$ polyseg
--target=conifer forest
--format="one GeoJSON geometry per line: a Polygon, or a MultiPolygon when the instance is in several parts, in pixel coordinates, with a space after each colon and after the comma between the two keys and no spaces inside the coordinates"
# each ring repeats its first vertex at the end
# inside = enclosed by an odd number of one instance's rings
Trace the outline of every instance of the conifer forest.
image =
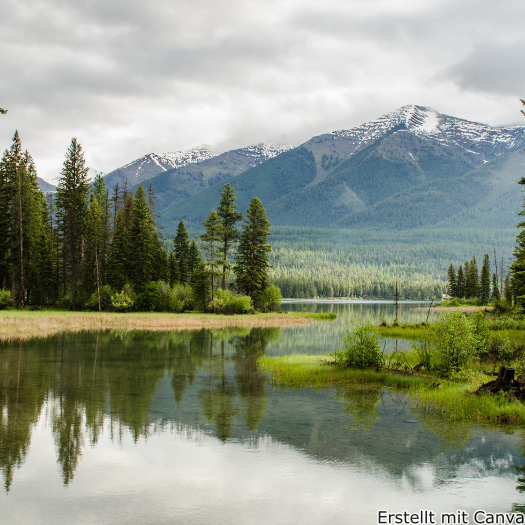
{"type": "Polygon", "coordinates": [[[198,239],[190,239],[183,220],[179,222],[176,234],[169,242],[161,238],[155,206],[155,195],[151,186],[146,190],[140,185],[133,194],[126,183],[122,188],[117,184],[110,195],[100,174],[90,183],[82,147],[74,137],[67,151],[56,192],[45,195],[38,187],[36,167],[30,154],[23,149],[20,137],[16,131],[11,147],[4,152],[0,165],[0,306],[40,308],[54,306],[75,310],[152,311],[180,312],[194,310],[222,313],[243,313],[256,310],[269,311],[279,307],[281,298],[279,291],[268,279],[270,245],[268,241],[270,223],[259,199],[251,199],[245,220],[236,207],[234,190],[228,183],[224,187],[216,210],[212,210],[198,239]]]}

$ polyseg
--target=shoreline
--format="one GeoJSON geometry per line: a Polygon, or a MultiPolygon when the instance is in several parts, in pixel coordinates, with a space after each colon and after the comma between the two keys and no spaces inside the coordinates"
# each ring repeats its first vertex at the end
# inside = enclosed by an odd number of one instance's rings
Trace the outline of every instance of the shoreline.
{"type": "Polygon", "coordinates": [[[487,394],[476,395],[475,391],[489,378],[471,378],[465,382],[457,382],[436,376],[417,373],[409,374],[387,370],[360,369],[346,368],[329,364],[330,355],[309,355],[295,354],[286,356],[263,356],[258,359],[258,368],[267,374],[270,384],[293,389],[313,388],[317,390],[321,388],[394,388],[409,394],[418,400],[417,406],[422,410],[421,417],[435,416],[444,421],[475,423],[484,423],[511,428],[525,425],[525,405],[516,400],[512,400],[507,397],[487,394]]]}
{"type": "Polygon", "coordinates": [[[0,314],[0,342],[22,341],[34,338],[43,338],[63,333],[73,333],[85,331],[112,330],[137,331],[172,331],[233,328],[231,327],[248,328],[282,327],[313,324],[317,319],[310,314],[292,313],[266,313],[238,315],[233,316],[199,313],[184,313],[180,314],[144,312],[130,313],[86,312],[56,311],[30,311],[2,310],[0,314]]]}

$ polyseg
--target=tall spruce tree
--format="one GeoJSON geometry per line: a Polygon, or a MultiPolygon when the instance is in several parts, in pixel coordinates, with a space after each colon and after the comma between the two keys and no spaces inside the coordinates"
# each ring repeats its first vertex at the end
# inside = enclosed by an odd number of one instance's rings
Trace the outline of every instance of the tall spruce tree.
{"type": "MultiPolygon", "coordinates": [[[[510,283],[512,288],[516,303],[521,306],[525,306],[525,220],[521,220],[517,226],[519,230],[517,235],[515,248],[513,253],[514,257],[514,261],[510,266],[511,276],[510,283]]],[[[524,199],[524,207],[517,213],[521,217],[525,217],[525,197],[524,199]]],[[[525,186],[525,177],[522,177],[518,182],[521,186],[525,186]]]]}
{"type": "Polygon", "coordinates": [[[464,298],[465,296],[465,278],[462,265],[460,265],[458,269],[457,275],[456,286],[456,297],[460,298],[464,298]]]}
{"type": "Polygon", "coordinates": [[[122,210],[119,210],[116,217],[112,243],[110,250],[107,267],[107,282],[114,288],[120,292],[129,279],[130,259],[130,249],[129,234],[125,227],[123,214],[122,210]]]}
{"type": "Polygon", "coordinates": [[[73,138],[67,152],[56,192],[56,206],[61,211],[59,227],[62,233],[62,248],[65,274],[64,279],[68,282],[71,295],[70,306],[74,309],[79,309],[78,289],[83,250],[83,246],[88,208],[87,198],[89,189],[87,177],[88,169],[85,165],[84,155],[81,147],[76,138],[73,138]]]}
{"type": "Polygon", "coordinates": [[[193,277],[193,273],[201,261],[200,253],[199,248],[195,240],[196,239],[192,239],[189,249],[188,256],[188,267],[190,282],[193,282],[192,275],[193,277]]]}
{"type": "Polygon", "coordinates": [[[23,152],[19,134],[15,132],[10,150],[5,152],[0,165],[0,237],[0,269],[2,273],[2,288],[6,287],[8,274],[10,277],[12,294],[16,304],[23,308],[26,303],[30,301],[30,292],[35,286],[37,280],[35,263],[37,256],[37,247],[39,228],[42,220],[41,197],[43,196],[38,188],[36,170],[33,160],[27,151],[23,152]]]}
{"type": "Polygon", "coordinates": [[[225,290],[226,286],[226,272],[229,267],[227,263],[228,253],[231,249],[233,244],[239,237],[239,232],[235,225],[242,220],[242,213],[238,211],[235,202],[236,198],[234,188],[228,183],[223,186],[221,193],[221,198],[218,207],[217,212],[222,221],[222,228],[221,239],[223,256],[222,254],[222,289],[225,290]]]}
{"type": "Polygon", "coordinates": [[[83,286],[88,296],[94,293],[97,295],[98,310],[101,311],[100,296],[100,291],[102,287],[102,261],[104,256],[105,247],[103,247],[104,239],[104,228],[103,213],[96,196],[92,193],[90,205],[87,217],[84,247],[84,255],[82,263],[83,286]]]}
{"type": "Polygon", "coordinates": [[[492,298],[498,300],[500,299],[500,294],[497,275],[494,271],[492,279],[492,298]]]}
{"type": "Polygon", "coordinates": [[[150,210],[147,195],[140,183],[134,196],[130,220],[131,224],[130,237],[133,247],[133,257],[130,259],[132,272],[132,281],[134,285],[141,289],[154,278],[154,272],[155,258],[158,254],[155,239],[157,235],[154,226],[154,222],[150,210]]]}
{"type": "Polygon", "coordinates": [[[268,287],[268,271],[270,267],[268,254],[272,249],[268,242],[270,224],[261,201],[257,198],[253,198],[250,202],[241,232],[237,249],[234,271],[236,276],[236,283],[238,290],[254,298],[268,287]]]}
{"type": "Polygon", "coordinates": [[[449,267],[447,274],[448,278],[447,293],[452,297],[457,297],[457,282],[456,273],[454,268],[452,264],[449,267]]]}
{"type": "Polygon", "coordinates": [[[479,277],[475,255],[474,255],[472,259],[468,264],[468,272],[466,276],[466,295],[465,293],[466,298],[473,298],[478,297],[479,291],[479,277]]]}
{"type": "Polygon", "coordinates": [[[490,263],[488,254],[485,254],[481,271],[479,286],[479,296],[481,305],[485,305],[489,303],[490,297],[490,288],[491,284],[490,275],[490,263]]]}
{"type": "Polygon", "coordinates": [[[205,228],[205,233],[200,235],[200,239],[204,242],[208,261],[207,268],[210,279],[211,291],[211,298],[213,302],[214,297],[215,287],[214,278],[222,273],[219,267],[223,266],[224,262],[218,250],[224,234],[223,223],[216,210],[212,210],[203,224],[205,228]]]}
{"type": "Polygon", "coordinates": [[[190,247],[187,230],[182,219],[178,225],[176,235],[174,239],[174,253],[177,264],[178,280],[181,284],[185,284],[189,282],[190,277],[189,272],[189,251],[190,247]]]}

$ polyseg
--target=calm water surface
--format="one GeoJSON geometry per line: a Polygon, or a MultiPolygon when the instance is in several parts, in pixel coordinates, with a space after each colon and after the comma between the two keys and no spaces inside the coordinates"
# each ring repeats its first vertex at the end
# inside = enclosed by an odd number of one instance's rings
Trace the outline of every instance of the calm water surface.
{"type": "MultiPolygon", "coordinates": [[[[516,488],[524,463],[522,429],[508,429],[507,433],[490,428],[448,424],[396,390],[365,387],[294,391],[271,387],[255,365],[260,355],[309,351],[327,348],[331,337],[328,322],[314,327],[158,333],[154,334],[105,332],[64,336],[0,346],[0,468],[4,483],[0,493],[0,522],[11,524],[212,524],[375,524],[377,509],[446,512],[466,510],[510,511],[513,504],[525,501],[516,488]]],[[[339,305],[321,305],[337,309],[348,322],[354,314],[339,305]]],[[[331,325],[334,333],[343,330],[344,319],[331,325]]],[[[407,309],[406,315],[420,315],[407,309]]]]}

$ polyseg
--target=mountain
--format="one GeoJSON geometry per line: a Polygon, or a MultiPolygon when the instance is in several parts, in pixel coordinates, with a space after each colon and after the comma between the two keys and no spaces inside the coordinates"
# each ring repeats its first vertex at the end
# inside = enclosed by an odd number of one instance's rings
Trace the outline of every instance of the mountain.
{"type": "MultiPolygon", "coordinates": [[[[223,181],[269,160],[293,148],[293,146],[263,143],[229,151],[222,154],[174,168],[166,171],[150,179],[140,181],[146,189],[151,183],[156,193],[156,200],[157,210],[161,211],[168,206],[181,201],[217,183],[222,186],[223,181]]],[[[137,183],[132,189],[136,191],[137,183]]]]}
{"type": "MultiPolygon", "coordinates": [[[[377,119],[351,129],[332,132],[314,137],[297,148],[282,153],[232,177],[225,177],[207,189],[203,183],[188,188],[187,194],[196,189],[202,189],[185,199],[166,206],[170,199],[163,199],[161,221],[170,232],[181,218],[198,228],[211,209],[217,205],[221,187],[225,181],[235,186],[239,208],[243,211],[252,197],[259,196],[273,225],[347,228],[406,229],[433,226],[457,216],[468,223],[468,210],[499,202],[508,192],[520,194],[515,183],[525,172],[525,158],[521,149],[525,146],[525,126],[494,127],[442,114],[430,108],[412,105],[400,108],[377,119]]],[[[503,216],[505,227],[514,226],[516,210],[503,216]]],[[[169,188],[156,185],[157,178],[151,179],[159,195],[169,188]]]]}
{"type": "Polygon", "coordinates": [[[110,189],[114,188],[116,184],[123,185],[126,179],[131,186],[138,184],[159,174],[173,169],[204,161],[217,155],[211,151],[210,146],[204,145],[198,147],[182,151],[171,152],[160,154],[152,153],[145,155],[126,165],[112,171],[105,176],[105,184],[110,189]]]}
{"type": "Polygon", "coordinates": [[[47,193],[56,191],[56,186],[53,185],[47,182],[39,177],[37,177],[37,182],[40,189],[41,190],[45,193],[47,193]]]}

